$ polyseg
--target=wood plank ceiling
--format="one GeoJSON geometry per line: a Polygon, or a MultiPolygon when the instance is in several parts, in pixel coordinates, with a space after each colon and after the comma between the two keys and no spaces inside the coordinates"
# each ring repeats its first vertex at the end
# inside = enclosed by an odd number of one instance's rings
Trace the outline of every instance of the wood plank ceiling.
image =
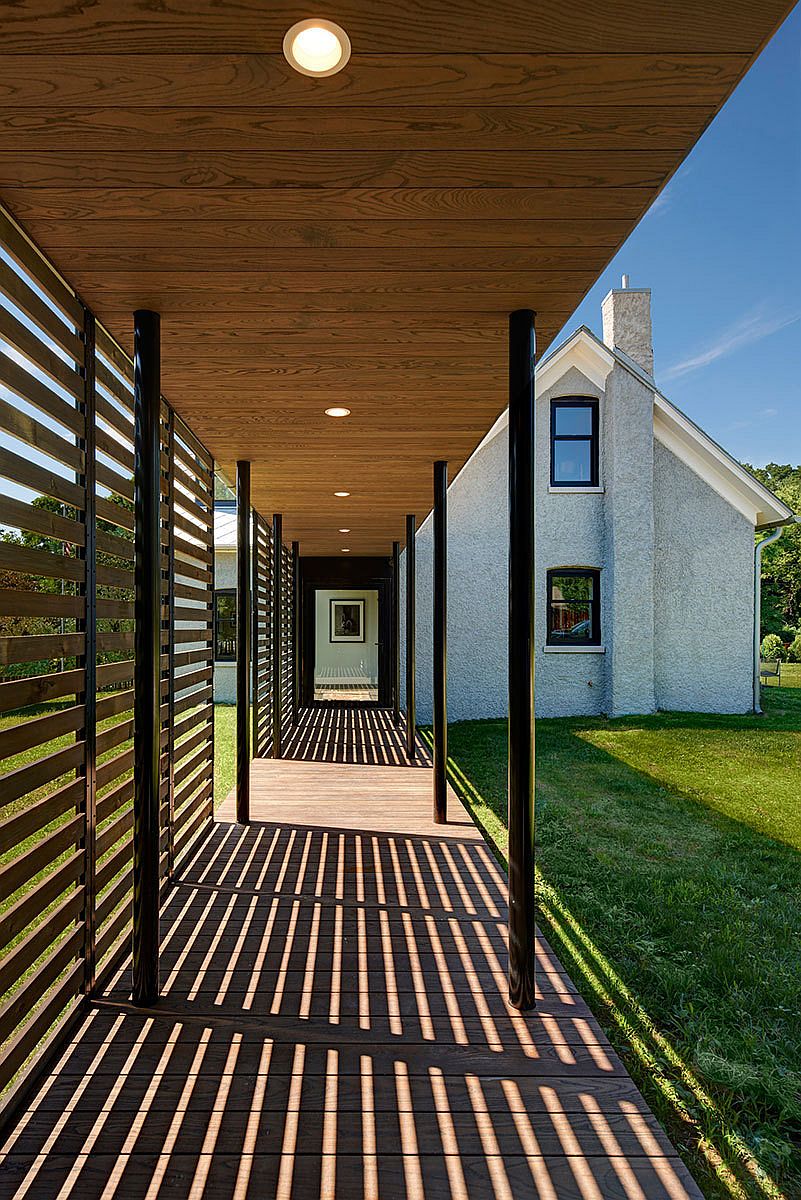
{"type": "Polygon", "coordinates": [[[432,461],[445,457],[456,471],[505,406],[506,313],[524,305],[538,310],[538,351],[543,351],[687,153],[790,7],[785,0],[621,0],[617,3],[504,0],[402,0],[397,5],[334,0],[317,9],[265,0],[19,0],[3,8],[0,56],[0,198],[126,347],[135,307],[156,307],[163,315],[163,391],[231,476],[237,457],[253,460],[253,501],[264,515],[283,511],[286,537],[300,540],[302,553],[384,553],[403,532],[404,513],[430,511],[432,461]],[[319,80],[296,74],[280,54],[284,31],[307,15],[336,20],[350,34],[354,56],[341,74],[319,80]],[[351,407],[352,417],[336,421],[322,415],[331,404],[351,407]]]}

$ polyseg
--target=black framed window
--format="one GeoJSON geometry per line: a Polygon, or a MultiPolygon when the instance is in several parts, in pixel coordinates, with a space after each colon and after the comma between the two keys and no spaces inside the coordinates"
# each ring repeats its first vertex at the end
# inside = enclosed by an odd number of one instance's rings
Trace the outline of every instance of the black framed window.
{"type": "Polygon", "coordinates": [[[236,661],[237,624],[236,617],[236,589],[217,589],[214,594],[214,661],[236,661]]]}
{"type": "Polygon", "coordinates": [[[599,483],[599,405],[596,399],[575,397],[551,400],[551,466],[550,479],[552,487],[597,487],[599,483]]]}
{"type": "Polygon", "coordinates": [[[574,568],[558,568],[547,571],[547,644],[555,646],[569,646],[600,645],[600,571],[596,569],[574,568]]]}

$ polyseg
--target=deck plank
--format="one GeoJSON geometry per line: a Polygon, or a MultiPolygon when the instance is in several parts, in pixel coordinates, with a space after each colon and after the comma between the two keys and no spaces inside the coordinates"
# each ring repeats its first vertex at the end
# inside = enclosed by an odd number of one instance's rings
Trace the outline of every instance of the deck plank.
{"type": "Polygon", "coordinates": [[[161,999],[149,1010],[132,1006],[126,966],[88,1013],[0,1153],[0,1197],[173,1198],[361,1200],[511,1200],[698,1200],[701,1194],[548,943],[538,935],[538,998],[535,1013],[517,1014],[506,1003],[505,874],[453,793],[447,826],[431,820],[431,773],[419,765],[389,765],[395,746],[380,763],[363,763],[364,737],[352,715],[333,729],[340,762],[325,761],[330,747],[298,730],[294,752],[312,757],[253,763],[250,826],[236,826],[233,796],[225,801],[208,839],[167,897],[162,910],[161,999]]]}

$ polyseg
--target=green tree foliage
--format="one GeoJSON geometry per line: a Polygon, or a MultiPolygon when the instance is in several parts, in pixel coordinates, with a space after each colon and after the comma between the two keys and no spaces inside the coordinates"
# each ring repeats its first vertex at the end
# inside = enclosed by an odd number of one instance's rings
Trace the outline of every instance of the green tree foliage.
{"type": "MultiPolygon", "coordinates": [[[[0,636],[17,636],[75,632],[76,620],[56,617],[0,616],[0,636]]],[[[34,575],[5,568],[0,573],[0,588],[53,594],[76,595],[78,586],[75,582],[34,575]]],[[[51,536],[24,530],[5,530],[0,535],[0,540],[27,549],[45,551],[59,557],[76,557],[80,551],[78,547],[51,536]]],[[[0,668],[0,680],[31,676],[54,671],[62,664],[66,669],[75,665],[74,659],[54,660],[6,665],[0,668]]],[[[80,517],[76,510],[51,497],[41,495],[32,501],[32,507],[74,520],[80,517]]],[[[97,519],[97,530],[131,543],[134,536],[132,532],[104,519],[97,519]]],[[[129,559],[99,549],[97,556],[97,564],[130,570],[132,565],[129,559]]],[[[97,594],[105,599],[129,601],[133,599],[133,589],[105,586],[100,586],[97,594]]],[[[133,629],[133,622],[127,619],[106,619],[98,620],[98,631],[126,631],[133,629]]],[[[133,512],[133,502],[115,494],[108,498],[122,509],[133,512]]],[[[106,662],[129,658],[128,651],[104,653],[98,661],[106,662]]]]}
{"type": "Polygon", "coordinates": [[[224,480],[219,474],[215,474],[214,483],[214,499],[218,501],[234,501],[236,498],[236,493],[224,480]]]}
{"type": "MultiPolygon", "coordinates": [[[[801,628],[801,524],[786,527],[779,541],[765,548],[762,561],[762,628],[764,632],[778,634],[788,641],[793,632],[801,628]]],[[[771,463],[762,469],[745,464],[748,470],[797,514],[801,514],[801,467],[771,463]]]]}
{"type": "Polygon", "coordinates": [[[801,634],[797,634],[789,648],[788,653],[789,661],[796,663],[801,663],[801,634]]]}
{"type": "Polygon", "coordinates": [[[787,660],[787,651],[780,637],[776,634],[771,633],[765,636],[762,641],[760,651],[760,656],[763,661],[768,662],[774,662],[779,661],[783,662],[787,660]]]}
{"type": "MultiPolygon", "coordinates": [[[[0,635],[13,637],[73,632],[75,621],[56,617],[7,615],[0,617],[0,635]]],[[[0,574],[0,588],[9,590],[71,595],[75,595],[75,583],[6,568],[0,574]]],[[[1,541],[27,549],[44,550],[57,555],[75,555],[76,548],[53,538],[23,530],[19,531],[5,530],[0,534],[1,541]]],[[[21,663],[11,663],[0,667],[0,680],[26,677],[55,671],[60,660],[53,659],[21,663]]],[[[74,519],[74,510],[48,497],[37,497],[31,506],[74,519]]]]}

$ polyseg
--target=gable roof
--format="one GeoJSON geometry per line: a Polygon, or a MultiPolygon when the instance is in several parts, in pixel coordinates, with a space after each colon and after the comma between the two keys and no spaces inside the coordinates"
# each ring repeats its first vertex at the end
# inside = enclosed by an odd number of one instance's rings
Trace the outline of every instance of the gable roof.
{"type": "MultiPolygon", "coordinates": [[[[654,436],[720,495],[759,529],[792,523],[795,518],[792,510],[777,497],[665,396],[657,387],[653,378],[621,350],[607,346],[585,325],[578,328],[537,364],[535,377],[539,392],[550,390],[571,367],[575,367],[600,389],[604,389],[607,376],[616,364],[633,375],[654,394],[654,436]]],[[[480,445],[485,445],[508,424],[508,415],[505,411],[480,445]]]]}

